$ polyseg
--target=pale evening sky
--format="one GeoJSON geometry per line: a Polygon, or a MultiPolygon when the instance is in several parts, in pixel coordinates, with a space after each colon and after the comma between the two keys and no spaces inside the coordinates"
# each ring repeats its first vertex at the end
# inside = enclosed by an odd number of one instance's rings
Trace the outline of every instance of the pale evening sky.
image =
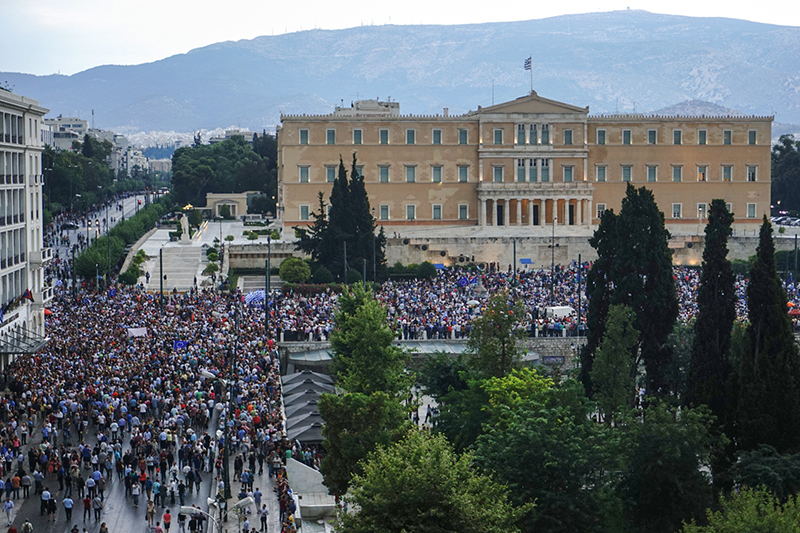
{"type": "Polygon", "coordinates": [[[311,29],[339,29],[363,25],[452,24],[529,20],[571,14],[630,9],[642,9],[650,12],[699,17],[727,17],[779,25],[800,26],[800,2],[755,2],[707,0],[675,0],[669,2],[646,0],[574,0],[570,2],[536,2],[513,0],[496,0],[488,10],[485,2],[454,0],[405,0],[401,2],[377,2],[373,0],[281,2],[255,0],[0,0],[0,71],[40,74],[72,74],[98,65],[113,64],[129,65],[150,62],[221,41],[246,39],[311,29]]]}

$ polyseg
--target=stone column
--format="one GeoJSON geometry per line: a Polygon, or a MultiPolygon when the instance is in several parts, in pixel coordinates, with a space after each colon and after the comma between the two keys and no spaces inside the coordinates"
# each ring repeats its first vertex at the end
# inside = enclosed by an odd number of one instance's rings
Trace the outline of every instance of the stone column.
{"type": "Polygon", "coordinates": [[[522,199],[517,197],[516,202],[516,225],[518,226],[522,226],[522,199]]]}
{"type": "Polygon", "coordinates": [[[479,226],[483,228],[486,224],[486,199],[479,199],[478,204],[478,214],[479,226]]]}
{"type": "Polygon", "coordinates": [[[546,199],[542,198],[541,198],[538,203],[539,203],[539,227],[543,227],[545,224],[546,201],[546,199]]]}
{"type": "Polygon", "coordinates": [[[510,225],[510,199],[505,197],[504,202],[504,226],[507,226],[506,227],[510,225]]]}
{"type": "Polygon", "coordinates": [[[533,217],[534,209],[534,200],[529,198],[528,203],[528,210],[527,208],[529,224],[531,226],[535,225],[534,224],[534,215],[533,217]]]}

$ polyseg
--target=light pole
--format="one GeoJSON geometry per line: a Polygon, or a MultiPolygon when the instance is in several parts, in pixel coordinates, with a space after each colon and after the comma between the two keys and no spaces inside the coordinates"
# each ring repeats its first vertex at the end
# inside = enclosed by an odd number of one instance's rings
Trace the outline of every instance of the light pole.
{"type": "MultiPolygon", "coordinates": [[[[183,514],[190,515],[195,513],[199,513],[205,515],[213,522],[217,529],[218,533],[222,533],[222,517],[218,520],[214,518],[211,514],[196,507],[186,506],[181,506],[178,514],[183,514]]],[[[233,510],[242,509],[254,504],[254,499],[249,496],[235,503],[230,509],[233,510]]],[[[208,497],[207,502],[209,506],[217,504],[214,500],[208,497]]]]}
{"type": "Polygon", "coordinates": [[[582,265],[582,260],[580,252],[578,258],[578,273],[577,277],[578,289],[578,305],[577,316],[578,318],[576,332],[576,336],[580,337],[581,329],[581,287],[582,265]]]}
{"type": "Polygon", "coordinates": [[[77,294],[76,278],[75,261],[75,248],[71,246],[72,258],[71,268],[72,278],[72,292],[74,298],[77,294]]]}
{"type": "Polygon", "coordinates": [[[555,229],[557,221],[557,216],[553,216],[552,234],[550,247],[551,249],[551,279],[550,281],[551,305],[555,305],[554,284],[554,254],[556,245],[555,240],[555,229]]]}
{"type": "Polygon", "coordinates": [[[375,211],[375,207],[372,207],[373,225],[372,233],[372,237],[373,265],[373,282],[377,283],[376,268],[376,237],[374,233],[376,224],[375,211]]]}
{"type": "Polygon", "coordinates": [[[270,300],[270,290],[271,258],[271,236],[268,234],[268,256],[265,268],[265,327],[264,331],[265,339],[265,344],[269,338],[269,320],[270,308],[269,304],[270,300]]]}
{"type": "Polygon", "coordinates": [[[516,248],[516,238],[512,237],[513,261],[513,265],[512,276],[513,274],[512,282],[512,286],[515,287],[517,286],[517,271],[516,248]]]}

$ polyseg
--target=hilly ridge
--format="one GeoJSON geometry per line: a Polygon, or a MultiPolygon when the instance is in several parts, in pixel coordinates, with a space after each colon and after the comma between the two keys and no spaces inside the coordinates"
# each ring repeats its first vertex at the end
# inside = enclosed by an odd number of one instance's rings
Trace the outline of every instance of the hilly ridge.
{"type": "Polygon", "coordinates": [[[591,113],[646,112],[689,100],[702,100],[750,114],[776,114],[776,122],[800,123],[800,58],[794,51],[800,49],[800,28],[769,25],[725,18],[695,18],[654,14],[642,11],[617,11],[517,22],[446,26],[370,26],[339,30],[314,30],[211,45],[151,63],[131,66],[99,66],[70,76],[0,73],[16,92],[37,99],[54,114],[78,113],[87,118],[94,108],[97,127],[124,132],[159,130],[191,131],[201,128],[236,125],[258,130],[278,124],[280,113],[327,113],[337,104],[361,98],[391,98],[400,102],[402,113],[441,113],[446,106],[453,115],[493,103],[513,99],[530,91],[530,73],[522,69],[523,60],[533,54],[534,87],[542,96],[582,106],[589,105],[591,113]]]}

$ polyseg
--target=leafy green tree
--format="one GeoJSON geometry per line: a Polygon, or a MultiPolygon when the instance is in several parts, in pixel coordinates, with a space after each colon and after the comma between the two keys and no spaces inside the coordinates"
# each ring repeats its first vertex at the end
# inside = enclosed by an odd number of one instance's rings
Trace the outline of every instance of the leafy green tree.
{"type": "Polygon", "coordinates": [[[625,504],[625,515],[628,521],[640,531],[651,533],[671,533],[677,530],[682,522],[702,517],[705,509],[711,502],[710,480],[701,468],[708,464],[711,449],[717,444],[710,431],[712,418],[706,407],[679,410],[659,402],[646,407],[641,421],[632,417],[620,435],[620,451],[616,453],[622,460],[623,466],[619,472],[618,493],[625,504]]]}
{"type": "Polygon", "coordinates": [[[180,204],[201,202],[208,192],[220,192],[231,193],[251,190],[260,191],[271,199],[275,195],[276,185],[275,177],[276,167],[276,160],[263,157],[254,151],[250,144],[240,135],[212,145],[196,144],[190,147],[182,147],[175,151],[172,158],[173,164],[172,187],[180,204]]]}
{"type": "Polygon", "coordinates": [[[321,462],[321,471],[325,485],[332,493],[341,495],[347,492],[352,476],[363,471],[361,461],[379,446],[385,446],[398,441],[409,428],[405,410],[397,400],[382,392],[375,392],[371,394],[353,393],[346,393],[339,396],[328,394],[321,395],[319,402],[319,411],[325,422],[322,431],[324,440],[323,445],[326,453],[321,462]]]}
{"type": "Polygon", "coordinates": [[[509,293],[505,291],[499,291],[492,296],[487,303],[483,314],[472,322],[468,342],[469,364],[478,375],[489,377],[502,377],[520,364],[522,353],[520,342],[523,332],[517,325],[525,310],[520,302],[511,303],[509,293]]]}
{"type": "Polygon", "coordinates": [[[334,279],[332,273],[328,269],[323,266],[321,266],[314,272],[312,280],[314,283],[321,284],[328,284],[333,283],[334,279]]]}
{"type": "Polygon", "coordinates": [[[489,396],[483,386],[484,381],[476,378],[466,378],[466,389],[453,389],[442,397],[439,406],[439,414],[435,421],[436,431],[445,435],[449,442],[460,452],[471,449],[483,431],[484,424],[488,423],[491,419],[491,413],[489,409],[489,396]]]}
{"type": "Polygon", "coordinates": [[[731,333],[736,316],[735,277],[727,257],[728,252],[727,241],[732,231],[733,216],[728,210],[724,200],[714,199],[711,204],[708,223],[705,230],[706,235],[700,286],[697,299],[698,311],[695,327],[695,340],[686,403],[692,406],[707,405],[720,424],[726,425],[731,422],[730,416],[735,408],[735,398],[728,397],[729,385],[732,369],[730,361],[731,333]]]}
{"type": "Polygon", "coordinates": [[[738,429],[737,434],[740,450],[752,450],[759,444],[769,444],[781,453],[798,450],[800,445],[800,363],[786,304],[787,300],[785,292],[776,272],[771,224],[764,215],[757,252],[757,260],[751,272],[747,293],[748,298],[750,350],[744,354],[740,364],[739,376],[738,429]]]}
{"type": "Polygon", "coordinates": [[[741,485],[753,488],[765,487],[781,501],[785,502],[789,496],[796,495],[800,489],[800,453],[781,455],[772,446],[762,445],[755,450],[748,452],[742,452],[733,468],[735,481],[741,485]]]}
{"type": "Polygon", "coordinates": [[[203,216],[201,211],[196,209],[191,209],[187,214],[189,223],[191,226],[198,227],[203,223],[203,216]]]}
{"type": "Polygon", "coordinates": [[[501,377],[492,377],[485,380],[482,386],[487,393],[489,406],[496,411],[496,418],[502,417],[502,410],[506,408],[515,408],[525,402],[543,403],[554,386],[553,380],[544,376],[535,370],[527,367],[512,370],[509,374],[501,377]]]}
{"type": "Polygon", "coordinates": [[[632,406],[635,395],[636,371],[635,360],[639,342],[639,332],[634,328],[635,315],[629,307],[622,305],[614,305],[609,308],[606,324],[605,334],[597,352],[590,376],[595,390],[595,398],[608,423],[613,422],[615,414],[621,410],[626,410],[632,406]]]}
{"type": "Polygon", "coordinates": [[[800,141],[792,135],[782,135],[772,147],[772,179],[771,184],[772,202],[779,204],[781,208],[785,210],[800,211],[800,141]]]}
{"type": "Polygon", "coordinates": [[[472,466],[472,458],[469,454],[457,455],[442,436],[411,431],[398,445],[380,448],[365,463],[362,474],[354,478],[351,491],[347,499],[357,511],[340,515],[337,530],[343,533],[402,533],[406,532],[467,533],[514,533],[519,531],[517,523],[522,513],[510,505],[506,489],[489,478],[476,473],[472,466]]]}
{"type": "Polygon", "coordinates": [[[428,356],[423,363],[418,378],[427,393],[439,402],[450,392],[463,390],[467,388],[467,383],[464,377],[468,368],[462,356],[441,352],[437,352],[428,356]]]}
{"type": "MultiPolygon", "coordinates": [[[[607,464],[606,430],[591,422],[589,406],[580,384],[570,380],[562,385],[567,389],[578,387],[579,391],[566,391],[559,395],[542,380],[535,391],[521,397],[512,394],[502,396],[511,403],[506,405],[496,414],[502,418],[502,424],[492,422],[484,426],[486,432],[478,438],[476,448],[476,462],[481,468],[509,486],[512,502],[520,508],[535,501],[535,508],[531,508],[521,523],[521,530],[531,532],[548,531],[553,532],[598,531],[601,519],[599,490],[602,486],[603,466],[607,464]]],[[[509,378],[493,378],[500,383],[509,378]]]]}
{"type": "Polygon", "coordinates": [[[416,275],[418,279],[430,279],[436,277],[437,273],[436,268],[431,262],[427,261],[421,263],[417,269],[416,275]]]}
{"type": "Polygon", "coordinates": [[[734,493],[727,497],[723,497],[720,503],[721,509],[717,510],[707,509],[706,514],[707,525],[698,525],[693,519],[691,523],[683,525],[682,533],[796,533],[800,518],[800,503],[796,497],[792,497],[785,504],[781,504],[775,496],[764,488],[749,488],[745,487],[738,493],[734,493]]]}
{"type": "Polygon", "coordinates": [[[344,292],[339,299],[339,308],[335,316],[335,325],[330,338],[333,357],[333,368],[339,381],[339,386],[350,392],[369,394],[376,392],[384,392],[393,397],[405,397],[411,385],[411,378],[404,371],[409,357],[408,353],[393,344],[395,334],[388,325],[386,309],[361,284],[353,285],[351,292],[344,292]]]}
{"type": "Polygon", "coordinates": [[[220,216],[224,219],[230,219],[231,217],[231,213],[230,206],[226,204],[224,204],[220,209],[220,216]]]}
{"type": "Polygon", "coordinates": [[[301,259],[296,257],[289,257],[282,262],[279,269],[280,278],[284,281],[290,283],[303,283],[311,277],[311,273],[309,265],[301,259]]]}

